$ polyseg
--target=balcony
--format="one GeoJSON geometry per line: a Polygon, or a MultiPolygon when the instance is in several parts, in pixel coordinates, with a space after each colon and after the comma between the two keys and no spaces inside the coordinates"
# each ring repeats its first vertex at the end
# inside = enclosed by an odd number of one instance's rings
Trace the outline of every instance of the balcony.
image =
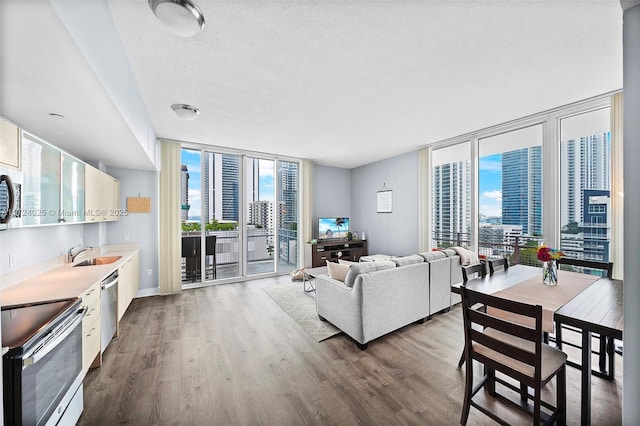
{"type": "MultiPolygon", "coordinates": [[[[247,229],[247,274],[251,275],[274,272],[276,260],[279,272],[288,272],[297,268],[297,231],[286,229],[279,229],[279,244],[273,244],[274,235],[264,228],[247,229]]],[[[205,231],[205,281],[209,280],[231,278],[240,276],[239,250],[241,250],[239,231],[205,231]]],[[[200,232],[182,232],[182,284],[200,282],[202,278],[200,254],[201,246],[200,232]]]]}

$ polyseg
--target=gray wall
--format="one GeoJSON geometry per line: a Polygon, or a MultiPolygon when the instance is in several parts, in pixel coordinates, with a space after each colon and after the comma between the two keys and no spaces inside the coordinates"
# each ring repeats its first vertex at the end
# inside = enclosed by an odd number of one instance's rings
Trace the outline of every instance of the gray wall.
{"type": "Polygon", "coordinates": [[[107,244],[123,244],[136,243],[141,245],[140,258],[140,288],[138,295],[156,294],[159,292],[158,265],[159,242],[158,235],[159,224],[158,215],[158,172],[110,168],[108,173],[120,181],[120,205],[122,209],[126,208],[126,197],[151,197],[151,213],[130,213],[126,216],[121,216],[118,222],[108,222],[106,233],[107,244]],[[151,270],[151,275],[147,276],[147,270],[151,270]],[[129,240],[123,238],[128,234],[129,240]]]}
{"type": "Polygon", "coordinates": [[[640,182],[640,169],[637,165],[637,160],[640,156],[640,65],[640,4],[623,12],[623,67],[624,107],[624,181],[626,182],[624,204],[624,225],[625,229],[624,254],[624,275],[626,282],[624,288],[624,314],[625,332],[623,366],[624,375],[623,398],[623,425],[640,425],[640,358],[640,311],[640,287],[637,282],[637,277],[640,277],[640,264],[637,260],[637,237],[640,233],[637,219],[640,215],[640,189],[633,183],[640,182]]]}
{"type": "Polygon", "coordinates": [[[313,238],[318,238],[318,218],[325,217],[350,217],[350,228],[356,229],[351,213],[351,171],[348,169],[315,165],[314,168],[314,196],[313,238]]]}
{"type": "Polygon", "coordinates": [[[351,216],[354,224],[352,228],[358,232],[365,231],[367,237],[369,254],[375,254],[406,255],[416,253],[418,248],[418,237],[417,233],[418,219],[418,195],[417,191],[418,161],[417,151],[406,154],[356,168],[351,170],[351,216]],[[377,192],[382,189],[383,185],[392,190],[392,213],[377,213],[377,192]]]}

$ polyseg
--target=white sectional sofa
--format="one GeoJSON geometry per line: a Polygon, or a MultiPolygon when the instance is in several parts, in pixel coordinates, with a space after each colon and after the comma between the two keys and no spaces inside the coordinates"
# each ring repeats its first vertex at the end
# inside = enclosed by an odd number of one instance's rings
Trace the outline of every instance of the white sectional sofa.
{"type": "Polygon", "coordinates": [[[423,253],[383,260],[355,263],[350,266],[343,281],[320,274],[316,279],[316,302],[317,312],[321,319],[329,321],[353,339],[361,350],[366,349],[368,342],[414,322],[423,322],[436,313],[449,310],[452,303],[450,286],[462,282],[460,259],[454,250],[423,253]]]}

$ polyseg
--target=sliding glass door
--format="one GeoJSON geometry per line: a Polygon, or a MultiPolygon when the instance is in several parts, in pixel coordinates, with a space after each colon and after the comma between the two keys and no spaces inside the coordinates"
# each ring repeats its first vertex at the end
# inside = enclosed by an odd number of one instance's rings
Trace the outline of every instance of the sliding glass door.
{"type": "Polygon", "coordinates": [[[227,281],[243,277],[290,271],[298,267],[298,242],[299,164],[295,162],[218,152],[184,147],[182,152],[181,189],[182,219],[182,272],[183,285],[198,285],[207,282],[223,280],[227,281]]]}

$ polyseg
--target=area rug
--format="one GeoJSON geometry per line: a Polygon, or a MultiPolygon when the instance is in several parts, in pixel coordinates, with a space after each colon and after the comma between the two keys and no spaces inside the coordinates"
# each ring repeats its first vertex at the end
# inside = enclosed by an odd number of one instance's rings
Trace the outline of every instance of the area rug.
{"type": "Polygon", "coordinates": [[[306,295],[299,284],[292,283],[264,288],[265,291],[274,301],[281,308],[305,330],[309,334],[319,342],[340,333],[340,330],[328,322],[319,320],[316,310],[315,299],[306,295]]]}

